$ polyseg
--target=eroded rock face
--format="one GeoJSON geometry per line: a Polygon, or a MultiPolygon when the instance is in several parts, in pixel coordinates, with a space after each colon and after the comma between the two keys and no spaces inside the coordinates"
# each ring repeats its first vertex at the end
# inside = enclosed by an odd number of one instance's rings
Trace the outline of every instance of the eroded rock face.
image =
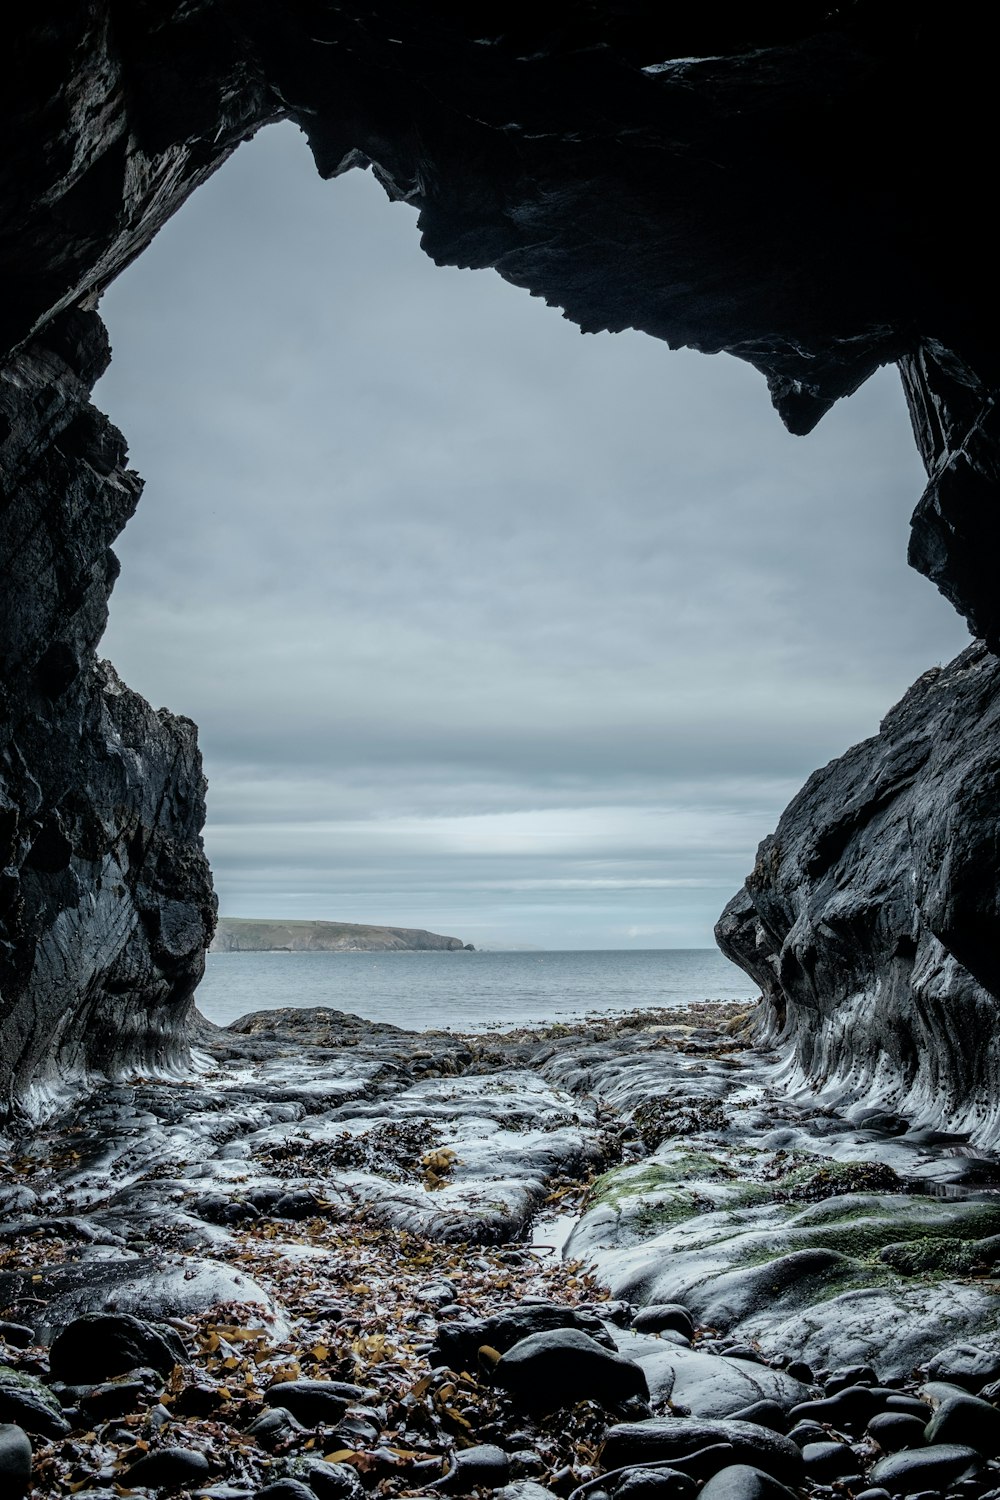
{"type": "Polygon", "coordinates": [[[109,547],[138,502],[142,482],[126,467],[122,435],[89,404],[89,389],[109,358],[104,331],[96,313],[64,312],[0,370],[0,423],[6,436],[0,457],[0,536],[6,586],[0,598],[3,677],[0,777],[0,1112],[33,1081],[54,1082],[61,1074],[128,1063],[167,1064],[178,1054],[180,1026],[203,968],[203,952],[214,922],[214,896],[198,833],[204,818],[204,786],[194,724],[148,705],[120,682],[110,665],[95,658],[118,565],[109,547]]]}
{"type": "MultiPolygon", "coordinates": [[[[764,373],[783,421],[801,434],[885,361],[900,360],[930,484],[915,518],[911,555],[991,644],[1000,640],[1000,599],[993,585],[997,457],[992,237],[982,158],[990,133],[992,45],[965,13],[960,26],[861,7],[761,5],[734,21],[631,6],[549,6],[513,22],[509,8],[357,4],[145,0],[128,6],[98,0],[20,16],[8,27],[0,191],[0,355],[6,403],[0,422],[0,500],[10,562],[0,614],[6,725],[0,828],[5,842],[0,945],[0,1090],[7,1099],[45,1069],[170,1057],[212,927],[212,899],[199,839],[203,794],[192,725],[147,707],[95,660],[115,565],[108,549],[139,496],[119,435],[86,402],[107,353],[93,307],[99,293],[239,143],[267,121],[290,117],[305,131],[321,176],[371,162],[390,195],[418,205],[423,248],[440,263],[487,268],[559,306],[586,331],[635,327],[676,345],[737,354],[764,373]]],[[[948,846],[947,907],[925,926],[986,992],[988,957],[966,916],[980,898],[960,889],[965,853],[948,846]]],[[[910,1015],[888,1055],[907,1074],[906,1048],[930,1023],[910,1015]]],[[[883,1015],[894,1020],[905,1010],[903,979],[883,1015]]],[[[946,1060],[955,1046],[952,1027],[940,1037],[946,1060]]],[[[829,1047],[824,1021],[813,1046],[829,1047]]]]}
{"type": "Polygon", "coordinates": [[[1000,1138],[1000,1045],[996,1025],[1000,972],[997,829],[1000,818],[1000,663],[980,645],[971,646],[946,668],[926,672],[884,720],[880,733],[813,775],[760,848],[754,870],[720,919],[716,933],[723,950],[758,981],[769,1005],[773,1035],[792,1044],[796,1073],[813,1084],[872,1096],[919,1118],[947,1122],[991,1143],[1000,1138]]]}

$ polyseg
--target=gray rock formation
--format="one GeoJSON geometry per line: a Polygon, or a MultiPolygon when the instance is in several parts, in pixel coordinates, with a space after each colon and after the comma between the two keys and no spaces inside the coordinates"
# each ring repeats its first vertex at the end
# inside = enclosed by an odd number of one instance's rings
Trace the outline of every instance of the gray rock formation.
{"type": "MultiPolygon", "coordinates": [[[[119,437],[86,400],[107,353],[93,307],[102,290],[244,137],[278,117],[300,124],[324,178],[370,161],[390,195],[418,205],[423,248],[439,263],[488,268],[560,307],[585,331],[633,328],[708,352],[728,350],[762,371],[785,424],[801,434],[883,362],[900,360],[930,484],[915,516],[911,555],[992,645],[1000,639],[1000,607],[991,562],[1000,539],[991,207],[985,158],[992,122],[992,49],[988,15],[883,14],[880,7],[762,4],[734,19],[646,7],[546,5],[523,21],[507,8],[302,1],[299,5],[70,1],[53,13],[21,10],[7,27],[0,199],[1,506],[8,572],[0,618],[5,730],[0,801],[4,849],[0,927],[0,1099],[10,1099],[40,1072],[133,1060],[166,1061],[175,1049],[212,924],[212,898],[199,839],[203,797],[192,726],[144,706],[95,659],[115,564],[108,549],[139,495],[119,437]]],[[[926,928],[987,992],[988,946],[965,918],[980,898],[960,885],[988,854],[989,821],[965,851],[967,822],[940,822],[949,899],[926,928]]],[[[957,1015],[931,1022],[900,980],[885,1016],[901,1029],[883,1055],[908,1078],[910,1039],[933,1035],[943,1076],[959,1085],[957,1015]]],[[[830,1027],[813,1011],[817,1057],[830,1051],[830,1027]]],[[[989,1075],[986,1061],[968,1064],[969,1083],[989,1075]]],[[[817,954],[836,950],[816,923],[817,954]]]]}
{"type": "Polygon", "coordinates": [[[1000,1140],[1000,1040],[995,1029],[1000,978],[1000,914],[997,831],[1000,820],[1000,663],[980,645],[972,645],[946,668],[926,672],[884,720],[879,733],[813,775],[785,812],[775,833],[762,842],[753,871],[720,920],[716,932],[723,951],[758,981],[769,1005],[771,1035],[792,1045],[798,1078],[883,1102],[908,1114],[970,1130],[983,1142],[1000,1140]]]}
{"type": "Polygon", "coordinates": [[[6,434],[0,458],[0,536],[7,585],[0,596],[3,672],[0,778],[0,1110],[33,1081],[53,1082],[61,1074],[133,1063],[164,1066],[180,1056],[181,1025],[204,966],[203,952],[214,923],[214,896],[198,833],[204,817],[204,786],[194,724],[162,710],[155,712],[95,656],[118,563],[108,548],[139,500],[141,481],[125,465],[125,440],[88,402],[89,389],[110,357],[102,325],[94,312],[63,312],[0,370],[0,429],[6,434]]]}

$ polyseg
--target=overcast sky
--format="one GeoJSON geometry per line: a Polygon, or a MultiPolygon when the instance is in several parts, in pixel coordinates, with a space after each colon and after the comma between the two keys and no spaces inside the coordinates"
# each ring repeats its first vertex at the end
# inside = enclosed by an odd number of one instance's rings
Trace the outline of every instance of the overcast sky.
{"type": "Polygon", "coordinates": [[[124,430],[147,492],[117,549],[123,565],[103,649],[132,687],[198,722],[210,788],[206,840],[224,914],[345,919],[431,927],[479,944],[528,942],[546,947],[709,946],[715,919],[752,864],[756,847],[808,773],[869,733],[917,674],[961,650],[965,628],[933,588],[906,567],[907,521],[923,483],[895,370],[883,371],[806,439],[790,438],[770,408],[763,378],[737,360],[674,351],[642,334],[583,336],[556,311],[490,273],[438,269],[420,252],[413,209],[389,203],[369,173],[321,183],[296,128],[267,128],[204,187],[103,299],[115,358],[95,397],[124,430]]]}

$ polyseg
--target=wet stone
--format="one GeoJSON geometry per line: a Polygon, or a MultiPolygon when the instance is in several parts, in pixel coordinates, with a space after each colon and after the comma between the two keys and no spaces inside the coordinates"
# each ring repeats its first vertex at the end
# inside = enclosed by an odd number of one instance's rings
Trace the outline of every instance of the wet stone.
{"type": "Polygon", "coordinates": [[[857,1365],[830,1372],[823,1383],[826,1393],[832,1395],[845,1388],[853,1385],[872,1386],[877,1385],[877,1378],[874,1369],[869,1365],[857,1365]]]}
{"type": "Polygon", "coordinates": [[[670,1467],[659,1467],[651,1469],[635,1469],[628,1471],[613,1483],[612,1500],[688,1500],[697,1493],[698,1483],[690,1476],[670,1467]]]}
{"type": "Polygon", "coordinates": [[[639,1310],[632,1320],[632,1325],[638,1332],[653,1333],[661,1333],[669,1330],[683,1335],[689,1339],[694,1332],[694,1322],[688,1310],[679,1303],[661,1303],[650,1305],[639,1310]]]}
{"type": "Polygon", "coordinates": [[[154,1488],[177,1488],[194,1485],[205,1478],[209,1472],[208,1460],[199,1451],[177,1447],[166,1447],[145,1454],[125,1471],[124,1482],[130,1487],[147,1486],[154,1488]]]}
{"type": "Polygon", "coordinates": [[[316,1500],[315,1492],[298,1480],[286,1478],[274,1481],[256,1492],[255,1500],[316,1500]]]}
{"type": "Polygon", "coordinates": [[[802,1450],[807,1444],[824,1441],[827,1436],[827,1430],[816,1421],[808,1420],[798,1422],[788,1430],[787,1437],[802,1450]]]}
{"type": "Polygon", "coordinates": [[[322,1424],[336,1425],[346,1412],[348,1401],[336,1391],[332,1383],[318,1380],[294,1380],[272,1386],[264,1392],[264,1402],[270,1407],[281,1408],[289,1412],[300,1422],[307,1426],[322,1424]]]}
{"type": "Polygon", "coordinates": [[[869,1421],[866,1431],[885,1453],[889,1454],[908,1449],[922,1447],[926,1444],[925,1430],[926,1424],[925,1419],[910,1413],[890,1410],[878,1414],[869,1421]]]}
{"type": "Polygon", "coordinates": [[[918,1417],[925,1423],[928,1417],[929,1411],[928,1403],[921,1401],[918,1397],[901,1394],[888,1397],[885,1404],[886,1411],[898,1413],[904,1413],[918,1417]]]}
{"type": "Polygon", "coordinates": [[[803,1403],[793,1408],[789,1415],[793,1422],[809,1420],[830,1425],[839,1430],[849,1431],[864,1427],[873,1415],[884,1407],[885,1394],[876,1387],[853,1385],[842,1388],[830,1397],[803,1403]]]}
{"type": "Polygon", "coordinates": [[[548,1412],[590,1398],[611,1409],[635,1397],[648,1402],[649,1393],[645,1375],[636,1363],[606,1349],[579,1329],[558,1329],[550,1332],[538,1333],[521,1340],[506,1352],[495,1366],[494,1378],[524,1410],[539,1412],[548,1412]]]}
{"type": "Polygon", "coordinates": [[[520,1341],[532,1335],[563,1329],[576,1329],[614,1353],[615,1345],[598,1316],[551,1302],[523,1302],[492,1316],[459,1324],[438,1324],[435,1345],[428,1358],[432,1366],[445,1365],[454,1370],[474,1369],[479,1348],[485,1345],[503,1354],[520,1341]]]}
{"type": "Polygon", "coordinates": [[[186,1364],[186,1352],[176,1334],[170,1328],[154,1328],[151,1324],[130,1315],[88,1314],[69,1323],[56,1337],[50,1351],[50,1368],[53,1378],[72,1384],[95,1383],[148,1365],[166,1376],[177,1364],[186,1364]]]}
{"type": "Polygon", "coordinates": [[[29,1326],[10,1321],[0,1320],[0,1339],[12,1346],[18,1348],[25,1348],[31,1346],[34,1342],[34,1332],[29,1326]]]}
{"type": "Polygon", "coordinates": [[[926,1426],[925,1433],[927,1444],[963,1444],[974,1448],[987,1459],[1000,1455],[1000,1412],[987,1402],[972,1396],[950,1398],[939,1406],[926,1426]]]}
{"type": "Polygon", "coordinates": [[[858,1470],[858,1462],[853,1452],[847,1445],[834,1441],[808,1443],[802,1450],[802,1456],[807,1475],[811,1480],[823,1484],[828,1484],[849,1474],[856,1474],[858,1470]]]}
{"type": "Polygon", "coordinates": [[[765,1471],[749,1465],[729,1465],[714,1475],[700,1492],[699,1500],[794,1500],[794,1493],[765,1471]]]}
{"type": "Polygon", "coordinates": [[[35,1435],[54,1438],[66,1435],[70,1429],[62,1414],[59,1402],[49,1389],[37,1378],[0,1365],[0,1423],[12,1423],[35,1435]]]}
{"type": "Polygon", "coordinates": [[[90,1421],[99,1422],[124,1415],[136,1410],[148,1392],[142,1379],[129,1378],[111,1382],[106,1382],[94,1387],[80,1399],[80,1410],[90,1421]]]}
{"type": "Polygon", "coordinates": [[[467,1493],[467,1487],[480,1486],[493,1489],[501,1488],[510,1480],[510,1461],[507,1453],[497,1445],[481,1444],[456,1452],[454,1467],[439,1486],[453,1493],[467,1493]]]}
{"type": "Polygon", "coordinates": [[[360,1500],[363,1490],[356,1472],[350,1465],[339,1463],[328,1463],[312,1455],[302,1455],[283,1461],[284,1477],[294,1478],[307,1485],[317,1500],[360,1500]]]}
{"type": "Polygon", "coordinates": [[[762,1400],[731,1414],[734,1420],[750,1422],[776,1432],[785,1433],[788,1426],[788,1414],[778,1402],[762,1400]]]}
{"type": "Polygon", "coordinates": [[[892,1495],[914,1495],[926,1489],[940,1489],[962,1478],[974,1475],[982,1467],[982,1460],[976,1449],[963,1445],[941,1444],[918,1450],[909,1450],[892,1455],[879,1461],[870,1472],[872,1482],[889,1490],[892,1495]]]}
{"type": "Polygon", "coordinates": [[[671,1462],[715,1445],[727,1445],[731,1449],[730,1462],[762,1469],[783,1482],[797,1483],[804,1470],[801,1452],[788,1438],[751,1423],[728,1420],[711,1421],[688,1418],[653,1418],[643,1422],[617,1424],[607,1432],[601,1458],[605,1466],[612,1468],[653,1461],[671,1462]]]}
{"type": "Polygon", "coordinates": [[[250,1423],[246,1430],[265,1450],[272,1451],[298,1436],[305,1434],[307,1430],[289,1411],[282,1407],[274,1407],[263,1412],[250,1423]]]}
{"type": "Polygon", "coordinates": [[[986,1384],[1000,1379],[1000,1354],[969,1343],[958,1343],[942,1351],[928,1366],[928,1374],[931,1381],[943,1381],[956,1384],[971,1392],[979,1392],[986,1384]]]}
{"type": "Polygon", "coordinates": [[[29,1438],[22,1428],[15,1424],[0,1422],[0,1492],[12,1500],[19,1500],[28,1490],[31,1480],[32,1448],[29,1438]]]}

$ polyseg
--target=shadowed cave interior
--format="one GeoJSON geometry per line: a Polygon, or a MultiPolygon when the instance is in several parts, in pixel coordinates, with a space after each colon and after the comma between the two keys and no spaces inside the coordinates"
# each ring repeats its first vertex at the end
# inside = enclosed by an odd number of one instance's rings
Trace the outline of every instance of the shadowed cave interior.
{"type": "MultiPolygon", "coordinates": [[[[0,513],[7,578],[2,604],[4,754],[0,787],[0,1083],[7,1122],[62,1121],[61,1145],[40,1136],[32,1166],[8,1169],[12,1237],[55,1234],[124,1253],[72,1256],[49,1274],[16,1260],[0,1274],[12,1348],[47,1347],[40,1370],[97,1414],[93,1368],[70,1346],[79,1313],[119,1318],[116,1336],[147,1339],[100,1379],[139,1366],[167,1374],[190,1358],[151,1325],[124,1330],[118,1315],[180,1318],[253,1302],[270,1339],[251,1458],[208,1434],[78,1472],[59,1443],[82,1408],[0,1381],[0,1460],[17,1486],[202,1488],[216,1473],[242,1494],[331,1495],[297,1450],[293,1410],[269,1395],[297,1338],[294,1382],[328,1388],[285,1395],[306,1422],[355,1425],[328,1454],[337,1495],[404,1482],[542,1493],[632,1493],[612,1478],[646,1459],[679,1460],[706,1443],[726,1448],[727,1469],[677,1482],[708,1500],[862,1473],[890,1493],[987,1494],[998,1376],[993,1285],[976,1279],[997,1234],[986,1153],[999,1136],[994,337],[983,156],[989,135],[986,23],[962,7],[947,17],[861,6],[758,7],[739,22],[654,15],[643,6],[545,7],[529,21],[448,6],[69,4],[39,21],[21,20],[5,111],[0,513]],[[289,118],[304,130],[321,177],[369,162],[389,194],[418,206],[423,250],[440,264],[490,268],[562,309],[584,330],[633,328],[708,353],[726,350],[766,378],[778,415],[796,434],[889,361],[899,364],[928,485],[916,502],[908,557],[962,614],[976,642],[891,708],[878,735],[810,777],[718,922],[719,943],[762,986],[763,1010],[653,1033],[584,1038],[583,1050],[547,1046],[544,1037],[473,1052],[459,1039],[429,1052],[409,1034],[356,1036],[347,1020],[307,1014],[278,1041],[252,1018],[236,1040],[197,1033],[208,1084],[189,1073],[191,1000],[216,921],[200,830],[205,820],[196,726],[153,709],[96,658],[117,566],[111,546],[140,498],[122,437],[89,401],[108,356],[99,293],[246,136],[289,118]],[[590,1304],[543,1329],[476,1328],[473,1351],[490,1348],[497,1386],[527,1420],[546,1414],[547,1359],[600,1372],[570,1395],[603,1401],[619,1425],[600,1428],[603,1458],[517,1434],[540,1462],[516,1467],[467,1444],[404,1448],[413,1413],[376,1416],[364,1384],[331,1389],[330,1348],[336,1374],[379,1384],[371,1345],[351,1350],[300,1287],[294,1313],[274,1293],[275,1267],[258,1244],[226,1263],[241,1223],[317,1223],[324,1254],[358,1255],[366,1240],[318,1196],[303,1160],[343,1173],[344,1203],[378,1206],[383,1261],[421,1234],[430,1246],[518,1241],[557,1182],[586,1184],[570,1246],[590,1259],[590,1304]],[[938,1413],[927,1424],[929,1458],[849,1447],[917,1368],[951,1387],[920,1399],[938,1413]],[[639,1303],[683,1305],[678,1342],[637,1343],[639,1303]],[[829,1417],[845,1453],[807,1458],[784,1432],[829,1417]],[[159,1268],[127,1193],[165,1191],[159,1268]],[[733,1430],[756,1400],[782,1413],[774,1440],[733,1430]],[[93,1075],[140,1078],[110,1086],[84,1116],[66,1092],[93,1075]],[[726,1489],[719,1476],[747,1460],[773,1488],[726,1489]],[[253,1158],[270,1176],[253,1202],[233,1164],[253,1158]],[[182,1121],[196,1143],[136,1163],[182,1121]],[[408,1459],[361,1461],[389,1430],[408,1459]],[[280,1144],[290,1119],[323,1114],[308,1138],[280,1144]],[[184,1109],[157,1078],[172,1071],[188,1081],[184,1109]],[[373,1166],[375,1111],[394,1099],[373,1166]],[[953,1154],[933,1155],[938,1132],[959,1132],[953,1154]],[[721,1105],[743,1109],[735,1149],[721,1105]]],[[[496,1449],[510,1414],[484,1395],[477,1434],[496,1449]]],[[[426,1306],[455,1302],[435,1248],[411,1274],[439,1278],[426,1306]]],[[[444,1363],[469,1356],[449,1344],[448,1317],[420,1325],[444,1363]]]]}

